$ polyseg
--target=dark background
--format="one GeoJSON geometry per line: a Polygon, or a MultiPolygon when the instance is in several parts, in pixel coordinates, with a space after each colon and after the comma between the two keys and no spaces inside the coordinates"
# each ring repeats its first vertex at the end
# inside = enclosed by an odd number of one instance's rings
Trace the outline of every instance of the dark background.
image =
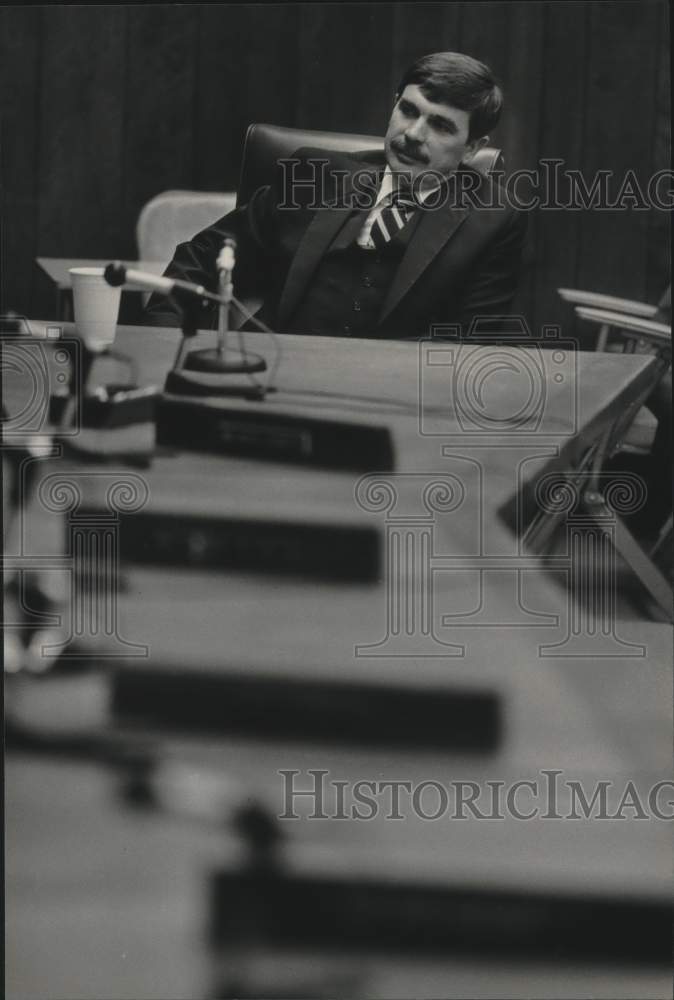
{"type": "MultiPolygon", "coordinates": [[[[383,134],[397,80],[408,63],[424,53],[445,49],[461,50],[489,63],[503,83],[507,101],[506,115],[491,140],[504,149],[508,169],[533,168],[541,157],[558,157],[590,178],[599,169],[611,169],[620,180],[631,167],[644,187],[653,171],[669,167],[669,23],[665,2],[525,3],[293,4],[3,7],[0,11],[2,47],[3,306],[46,319],[53,313],[53,297],[34,256],[134,257],[134,225],[143,203],[168,188],[235,190],[244,131],[250,121],[383,134]]],[[[556,285],[579,286],[637,298],[656,299],[669,279],[669,219],[665,211],[537,212],[532,217],[520,303],[533,326],[569,318],[554,294],[556,285]]]]}

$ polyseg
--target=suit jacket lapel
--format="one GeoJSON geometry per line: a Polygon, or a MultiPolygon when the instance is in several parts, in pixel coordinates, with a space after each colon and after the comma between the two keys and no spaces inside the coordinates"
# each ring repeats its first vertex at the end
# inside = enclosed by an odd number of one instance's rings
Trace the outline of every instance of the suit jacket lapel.
{"type": "Polygon", "coordinates": [[[348,208],[318,209],[302,237],[290,266],[279,304],[278,314],[280,323],[284,324],[292,313],[326,249],[340,228],[349,216],[350,212],[348,208]]]}
{"type": "Polygon", "coordinates": [[[290,266],[279,304],[278,317],[281,325],[288,320],[324,254],[339,230],[347,222],[352,210],[349,198],[353,190],[353,176],[356,170],[367,170],[380,172],[384,169],[377,164],[348,160],[352,172],[345,182],[346,204],[341,207],[318,209],[315,213],[301,239],[290,266]]]}
{"type": "MultiPolygon", "coordinates": [[[[353,191],[353,178],[356,171],[370,170],[382,174],[384,165],[381,163],[344,159],[352,171],[345,183],[346,205],[316,211],[302,237],[290,266],[279,304],[278,315],[279,323],[285,323],[291,315],[320,261],[341,227],[346,223],[352,211],[348,197],[353,191]]],[[[387,294],[379,318],[379,324],[389,315],[460,226],[467,214],[467,209],[462,207],[449,207],[445,205],[435,210],[420,208],[421,217],[411,237],[387,294]]]]}
{"type": "Polygon", "coordinates": [[[391,313],[466,218],[467,208],[444,206],[434,210],[420,208],[421,218],[409,242],[387,294],[379,318],[379,324],[391,313]]]}

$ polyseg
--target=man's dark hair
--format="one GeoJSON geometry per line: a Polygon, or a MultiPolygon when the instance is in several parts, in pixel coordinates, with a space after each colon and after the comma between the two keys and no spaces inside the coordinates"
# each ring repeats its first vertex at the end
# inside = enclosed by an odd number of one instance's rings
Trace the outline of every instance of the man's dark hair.
{"type": "Polygon", "coordinates": [[[453,52],[440,52],[426,55],[413,64],[402,77],[396,92],[399,96],[408,84],[417,84],[427,99],[453,106],[470,114],[469,140],[475,140],[487,134],[498,123],[503,103],[503,95],[490,69],[484,64],[469,56],[453,52]]]}

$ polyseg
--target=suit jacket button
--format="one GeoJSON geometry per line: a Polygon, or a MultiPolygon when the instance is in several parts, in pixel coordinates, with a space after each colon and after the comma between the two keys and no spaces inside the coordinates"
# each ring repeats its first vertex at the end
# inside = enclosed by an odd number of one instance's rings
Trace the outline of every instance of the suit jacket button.
{"type": "Polygon", "coordinates": [[[344,333],[347,335],[349,335],[351,331],[351,327],[349,325],[345,325],[343,329],[344,329],[344,333]]]}
{"type": "Polygon", "coordinates": [[[353,303],[353,309],[356,313],[361,311],[361,305],[359,301],[355,300],[353,303]]]}
{"type": "Polygon", "coordinates": [[[373,286],[373,280],[370,276],[367,276],[363,277],[362,283],[364,287],[369,288],[373,286]]]}

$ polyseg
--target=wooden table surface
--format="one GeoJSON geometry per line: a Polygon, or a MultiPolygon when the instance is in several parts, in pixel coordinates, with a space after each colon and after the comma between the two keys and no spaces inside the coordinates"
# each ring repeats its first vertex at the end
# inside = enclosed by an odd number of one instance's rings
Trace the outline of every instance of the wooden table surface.
{"type": "MultiPolygon", "coordinates": [[[[49,762],[13,754],[6,760],[6,995],[14,1000],[91,1000],[97,998],[180,1000],[212,996],[213,962],[205,942],[209,871],[228,862],[228,846],[219,827],[181,817],[133,811],[119,804],[118,780],[96,764],[49,762]]],[[[329,955],[276,953],[252,963],[256,981],[272,988],[314,979],[325,988],[344,980],[346,996],[457,998],[575,998],[664,1000],[671,995],[671,971],[666,967],[640,967],[592,962],[563,963],[461,956],[410,958],[405,956],[329,955]]],[[[228,759],[227,774],[255,767],[247,745],[222,747],[228,759]]],[[[324,853],[341,851],[342,823],[318,823],[324,853]]],[[[450,822],[436,832],[452,843],[455,824],[450,822]]],[[[578,855],[583,853],[583,832],[577,829],[578,855]]],[[[321,766],[306,750],[305,766],[321,766]]],[[[193,764],[191,774],[198,781],[199,769],[193,764]]]]}
{"type": "MultiPolygon", "coordinates": [[[[503,744],[488,756],[442,751],[421,752],[220,736],[216,741],[162,730],[164,752],[208,788],[222,783],[279,808],[280,769],[322,769],[343,780],[526,780],[551,767],[588,784],[606,778],[619,790],[630,779],[644,790],[669,773],[671,752],[671,629],[627,616],[615,623],[621,642],[644,647],[646,656],[633,657],[629,644],[610,657],[543,655],[540,647],[563,640],[569,613],[566,590],[540,563],[522,571],[519,604],[513,598],[511,568],[494,574],[481,590],[480,559],[521,556],[518,541],[501,513],[522,486],[555,466],[565,468],[614,419],[632,390],[648,377],[649,358],[582,353],[559,360],[548,350],[525,358],[545,371],[543,418],[536,429],[517,426],[520,384],[510,376],[523,357],[518,349],[469,348],[461,359],[428,365],[430,345],[283,336],[277,395],[262,404],[270,412],[308,412],[381,422],[392,427],[402,501],[418,503],[419,477],[453,475],[465,488],[465,502],[434,520],[436,551],[446,560],[435,573],[435,636],[464,653],[429,657],[411,648],[405,655],[356,656],[355,647],[382,639],[386,625],[386,583],[343,585],[259,575],[125,565],[118,608],[122,636],[150,647],[142,669],[164,672],[259,675],[450,692],[459,685],[497,692],[504,706],[503,744]],[[496,357],[502,378],[488,378],[482,399],[492,422],[466,431],[447,388],[457,364],[487,366],[496,357]],[[522,607],[548,618],[516,620],[522,607]],[[490,603],[481,626],[476,611],[485,597],[490,603]]],[[[7,770],[8,922],[15,927],[8,954],[13,997],[100,996],[107,975],[117,996],[202,996],[209,964],[200,951],[198,924],[207,870],[230,863],[231,843],[185,820],[125,814],[114,799],[114,778],[95,766],[15,760],[7,770]],[[41,988],[44,965],[32,955],[51,955],[51,987],[41,988]],[[148,935],[153,910],[160,915],[148,935]]],[[[289,829],[291,864],[377,871],[377,867],[448,880],[627,892],[660,897],[671,875],[671,834],[665,822],[530,821],[427,823],[409,816],[404,823],[310,822],[306,818],[289,829]]],[[[160,457],[140,474],[149,488],[148,508],[360,523],[373,519],[385,536],[382,515],[364,510],[354,500],[359,475],[194,454],[160,457]]],[[[668,988],[661,970],[621,971],[607,966],[545,968],[456,960],[427,965],[386,964],[370,974],[371,996],[619,996],[665,996],[668,988]]],[[[177,331],[121,327],[116,346],[137,356],[141,382],[161,382],[177,346],[177,331]]],[[[25,513],[23,554],[59,554],[63,545],[63,521],[35,504],[25,513]]],[[[152,442],[151,427],[131,432],[82,432],[79,440],[109,453],[152,442]]],[[[44,465],[44,476],[75,471],[86,497],[94,503],[102,488],[91,468],[56,462],[44,465]]],[[[48,718],[52,701],[45,681],[40,708],[33,689],[15,694],[24,711],[48,718]]],[[[29,391],[30,378],[11,377],[4,393],[10,415],[29,391]]],[[[96,723],[109,727],[107,675],[97,678],[96,723]]],[[[131,470],[113,461],[96,469],[121,479],[131,470]]],[[[250,337],[253,350],[267,350],[263,335],[250,337]]],[[[16,537],[7,553],[22,554],[16,537]]],[[[72,699],[86,698],[75,685],[72,699]]]]}

